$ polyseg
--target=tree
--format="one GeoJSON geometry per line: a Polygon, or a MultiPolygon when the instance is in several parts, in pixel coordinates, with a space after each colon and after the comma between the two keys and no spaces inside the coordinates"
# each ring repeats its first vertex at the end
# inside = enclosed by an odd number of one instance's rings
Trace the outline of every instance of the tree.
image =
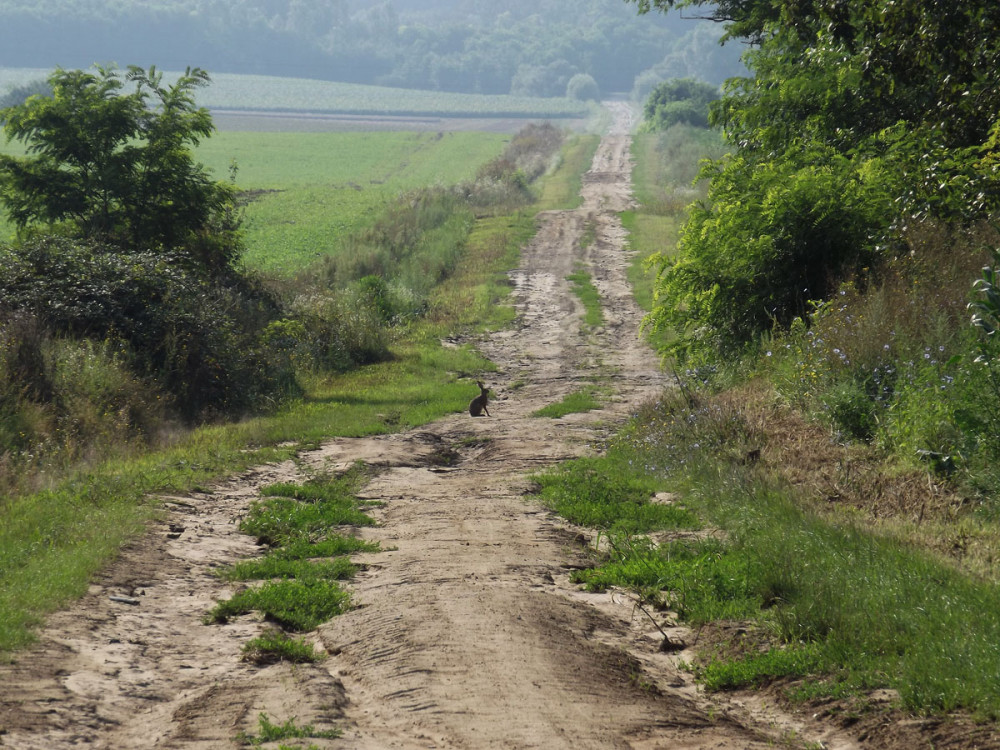
{"type": "Polygon", "coordinates": [[[571,99],[582,101],[598,100],[600,97],[600,89],[595,79],[588,74],[579,73],[573,76],[569,81],[567,85],[566,96],[571,99]]]}
{"type": "MultiPolygon", "coordinates": [[[[739,350],[772,325],[784,326],[809,313],[809,301],[822,299],[846,280],[866,281],[903,246],[906,227],[916,221],[967,224],[990,219],[1000,208],[1000,36],[1000,5],[991,0],[944,3],[934,0],[726,0],[710,7],[712,19],[728,22],[726,37],[743,36],[755,45],[743,56],[752,76],[727,81],[722,99],[712,108],[711,123],[721,127],[733,152],[704,169],[711,182],[708,204],[695,207],[681,237],[679,254],[662,260],[653,320],[683,332],[673,345],[677,351],[739,350]]],[[[633,0],[643,9],[709,5],[702,0],[633,0]]]]}
{"type": "Polygon", "coordinates": [[[211,80],[203,70],[190,68],[168,87],[154,67],[146,71],[133,66],[124,75],[114,68],[97,67],[95,72],[57,70],[47,79],[53,95],[29,97],[23,104],[0,110],[6,137],[26,143],[26,157],[0,156],[0,200],[20,230],[33,225],[67,225],[72,234],[125,249],[153,249],[160,247],[201,252],[198,264],[212,270],[231,264],[236,252],[234,241],[205,243],[205,236],[214,229],[228,232],[234,228],[219,221],[233,206],[234,190],[230,185],[212,180],[202,165],[195,162],[191,148],[214,131],[209,111],[195,106],[194,91],[211,80]],[[204,257],[205,247],[211,247],[210,257],[204,257]],[[134,83],[132,91],[125,91],[127,83],[134,83]]]}
{"type": "Polygon", "coordinates": [[[643,131],[652,132],[665,130],[676,124],[682,123],[705,128],[709,127],[709,108],[711,103],[719,98],[719,90],[712,85],[688,78],[689,79],[674,79],[663,82],[653,90],[645,103],[643,112],[644,116],[643,131]]]}

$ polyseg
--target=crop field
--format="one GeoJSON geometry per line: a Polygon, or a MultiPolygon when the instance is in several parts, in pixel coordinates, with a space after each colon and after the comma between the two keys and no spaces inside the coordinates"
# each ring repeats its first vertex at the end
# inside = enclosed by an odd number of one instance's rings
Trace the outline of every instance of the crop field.
{"type": "Polygon", "coordinates": [[[336,253],[347,235],[365,226],[386,202],[411,189],[437,184],[451,185],[473,176],[477,167],[499,154],[507,138],[502,135],[470,132],[438,134],[403,132],[356,133],[250,133],[222,132],[198,146],[198,156],[219,179],[226,178],[231,163],[237,166],[236,184],[254,196],[246,208],[245,223],[248,264],[276,274],[292,273],[323,255],[336,253]]]}
{"type": "MultiPolygon", "coordinates": [[[[435,91],[382,87],[298,78],[213,73],[212,77],[212,84],[197,93],[197,103],[213,110],[244,110],[391,116],[395,115],[476,118],[579,118],[589,116],[594,105],[565,98],[546,98],[500,95],[461,94],[435,91]]],[[[0,95],[13,87],[46,78],[49,71],[42,69],[18,68],[0,68],[0,95]]],[[[167,80],[177,74],[164,73],[167,80]]]]}
{"type": "MultiPolygon", "coordinates": [[[[380,132],[356,133],[219,132],[199,145],[196,155],[220,181],[228,179],[231,165],[236,165],[236,184],[253,198],[245,209],[247,264],[278,275],[292,273],[323,255],[336,253],[347,235],[365,226],[386,202],[411,189],[433,185],[452,185],[473,176],[477,167],[499,154],[508,138],[504,135],[468,131],[451,133],[380,132]]],[[[0,209],[0,239],[10,238],[14,231],[0,209]]],[[[0,143],[0,153],[24,153],[18,143],[0,143]]]]}
{"type": "Polygon", "coordinates": [[[359,85],[307,79],[225,74],[212,75],[213,84],[199,94],[199,104],[214,109],[282,110],[367,115],[433,115],[457,117],[504,117],[551,118],[586,116],[590,107],[585,103],[564,98],[543,98],[500,95],[477,95],[359,85]]]}

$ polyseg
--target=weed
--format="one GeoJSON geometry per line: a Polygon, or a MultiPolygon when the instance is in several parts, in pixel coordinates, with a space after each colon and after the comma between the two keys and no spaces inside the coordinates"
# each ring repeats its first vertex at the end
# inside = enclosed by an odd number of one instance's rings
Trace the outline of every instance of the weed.
{"type": "Polygon", "coordinates": [[[259,734],[255,736],[240,732],[235,739],[237,744],[245,746],[259,746],[269,742],[273,742],[293,738],[312,738],[335,739],[341,736],[342,732],[338,729],[328,730],[317,730],[312,725],[296,726],[294,717],[281,724],[272,723],[267,714],[262,712],[258,716],[259,734]]]}
{"type": "Polygon", "coordinates": [[[289,636],[279,629],[269,629],[261,635],[245,644],[242,650],[242,659],[260,665],[272,664],[280,662],[303,663],[314,663],[323,657],[308,643],[303,639],[296,639],[289,636]]]}

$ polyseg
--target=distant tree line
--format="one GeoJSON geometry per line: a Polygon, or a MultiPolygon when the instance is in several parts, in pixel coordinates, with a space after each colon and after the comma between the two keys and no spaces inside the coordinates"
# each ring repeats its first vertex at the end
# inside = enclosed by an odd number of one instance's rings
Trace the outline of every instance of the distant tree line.
{"type": "Polygon", "coordinates": [[[454,0],[389,0],[376,4],[347,0],[250,0],[221,3],[205,0],[95,2],[84,4],[63,0],[0,0],[0,65],[12,67],[87,67],[95,63],[126,63],[138,59],[158,59],[165,70],[182,70],[191,64],[221,72],[271,74],[454,92],[590,97],[605,92],[627,92],[638,86],[637,98],[644,98],[653,84],[670,77],[693,77],[716,84],[743,71],[738,50],[718,45],[719,30],[714,24],[673,17],[642,19],[622,0],[458,2],[454,0]],[[596,86],[577,84],[571,92],[568,84],[579,75],[589,75],[596,86]]]}

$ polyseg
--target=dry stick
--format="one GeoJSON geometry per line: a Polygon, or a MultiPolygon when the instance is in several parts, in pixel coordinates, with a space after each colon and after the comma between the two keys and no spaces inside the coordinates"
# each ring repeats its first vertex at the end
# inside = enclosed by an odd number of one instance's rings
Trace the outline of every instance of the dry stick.
{"type": "MultiPolygon", "coordinates": [[[[659,623],[647,609],[642,600],[642,596],[633,590],[634,602],[634,608],[642,612],[653,624],[663,637],[663,641],[660,647],[660,651],[674,651],[686,648],[686,644],[682,641],[673,641],[659,623]]],[[[623,556],[617,544],[609,534],[608,543],[614,552],[620,556],[623,556]]],[[[652,569],[644,559],[643,564],[652,569]]]]}

